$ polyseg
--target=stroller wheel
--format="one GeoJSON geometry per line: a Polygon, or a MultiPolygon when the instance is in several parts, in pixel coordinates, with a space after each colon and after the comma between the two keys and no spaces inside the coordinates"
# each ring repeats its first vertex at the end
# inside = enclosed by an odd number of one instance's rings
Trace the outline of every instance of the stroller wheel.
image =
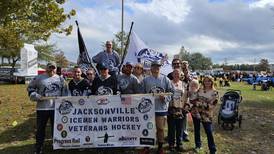
{"type": "Polygon", "coordinates": [[[239,115],[238,122],[239,120],[239,128],[241,128],[242,119],[242,115],[239,115]]]}
{"type": "Polygon", "coordinates": [[[232,122],[230,125],[230,130],[232,131],[234,128],[234,124],[232,122]]]}

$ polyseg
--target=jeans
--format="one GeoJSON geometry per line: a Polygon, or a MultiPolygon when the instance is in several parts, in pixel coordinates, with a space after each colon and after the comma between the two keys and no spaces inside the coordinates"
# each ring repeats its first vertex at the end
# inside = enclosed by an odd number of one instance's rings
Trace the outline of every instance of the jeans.
{"type": "Polygon", "coordinates": [[[208,147],[210,151],[210,154],[215,154],[216,150],[216,147],[214,141],[213,135],[213,131],[212,122],[203,122],[199,119],[193,116],[192,117],[194,126],[194,130],[195,144],[196,148],[200,148],[201,147],[201,143],[200,128],[200,123],[202,123],[206,134],[207,136],[208,143],[208,147]]]}
{"type": "Polygon", "coordinates": [[[168,125],[168,142],[170,146],[175,144],[175,136],[176,138],[176,142],[177,146],[179,146],[181,142],[182,131],[183,123],[182,119],[175,118],[171,115],[168,115],[167,119],[168,125]]]}
{"type": "Polygon", "coordinates": [[[37,110],[37,118],[36,122],[37,124],[36,139],[36,143],[35,147],[37,151],[40,151],[43,145],[45,138],[46,125],[49,119],[50,119],[51,125],[51,132],[53,137],[54,118],[54,110],[37,110]]]}

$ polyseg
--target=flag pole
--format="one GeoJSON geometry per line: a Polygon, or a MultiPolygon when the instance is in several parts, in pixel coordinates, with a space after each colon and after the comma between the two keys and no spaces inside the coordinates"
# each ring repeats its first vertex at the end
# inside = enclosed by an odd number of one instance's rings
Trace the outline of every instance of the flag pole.
{"type": "Polygon", "coordinates": [[[130,31],[129,32],[125,46],[125,50],[124,50],[122,58],[121,63],[119,67],[119,73],[124,62],[125,57],[127,52],[126,51],[128,47],[129,43],[132,30],[134,22],[131,22],[130,31]]]}
{"type": "Polygon", "coordinates": [[[94,65],[92,61],[89,56],[85,46],[84,41],[80,32],[80,30],[79,25],[77,20],[75,20],[75,22],[77,26],[78,34],[78,39],[79,47],[80,55],[82,51],[83,52],[82,50],[81,52],[81,49],[79,41],[79,34],[82,40],[82,44],[84,48],[84,49],[86,52],[87,63],[89,63],[94,70],[97,75],[99,76],[99,73],[97,69],[94,65]]]}
{"type": "Polygon", "coordinates": [[[122,0],[122,7],[121,22],[121,54],[124,54],[123,45],[124,38],[123,40],[124,32],[124,0],[122,0]]]}

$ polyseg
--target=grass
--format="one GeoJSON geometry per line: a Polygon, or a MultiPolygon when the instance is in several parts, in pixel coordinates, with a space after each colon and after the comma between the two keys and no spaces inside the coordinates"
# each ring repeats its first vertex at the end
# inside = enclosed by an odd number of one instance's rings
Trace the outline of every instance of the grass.
{"type": "MultiPolygon", "coordinates": [[[[258,90],[254,91],[251,86],[244,83],[232,83],[231,89],[237,89],[242,91],[243,101],[240,105],[240,109],[239,113],[243,115],[244,120],[241,128],[236,127],[233,131],[225,131],[219,125],[218,127],[216,116],[214,120],[214,133],[215,141],[217,145],[218,153],[223,154],[241,154],[258,153],[269,154],[274,153],[274,90],[266,91],[258,90]]],[[[26,90],[26,85],[8,85],[0,85],[0,154],[24,154],[33,153],[33,146],[35,142],[35,120],[36,116],[35,109],[35,102],[29,101],[26,90]]],[[[98,150],[94,149],[85,149],[84,151],[72,150],[60,150],[52,151],[51,140],[47,139],[45,149],[46,153],[55,154],[68,154],[77,153],[81,154],[88,153],[98,153],[101,149],[98,150]]],[[[184,143],[185,153],[193,153],[192,148],[194,147],[193,128],[192,124],[190,121],[189,124],[190,142],[184,143]]],[[[138,149],[128,148],[116,148],[104,151],[104,153],[129,153],[131,154],[138,153],[138,149]]],[[[203,149],[200,153],[202,154],[207,152],[207,143],[203,128],[202,130],[202,137],[203,149]]],[[[219,88],[220,95],[221,97],[228,88],[219,88]]],[[[216,109],[216,115],[218,112],[219,106],[216,109]]],[[[50,132],[47,132],[49,138],[50,132]]]]}

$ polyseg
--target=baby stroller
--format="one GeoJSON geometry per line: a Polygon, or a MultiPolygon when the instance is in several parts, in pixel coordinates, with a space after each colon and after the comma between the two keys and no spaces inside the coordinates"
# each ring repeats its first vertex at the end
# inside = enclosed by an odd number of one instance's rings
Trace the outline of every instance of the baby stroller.
{"type": "Polygon", "coordinates": [[[222,128],[226,130],[232,130],[234,129],[234,125],[238,120],[239,125],[239,129],[241,127],[242,117],[242,115],[239,115],[239,111],[238,110],[239,104],[242,100],[241,91],[239,90],[228,89],[226,93],[221,98],[222,103],[219,111],[218,118],[218,122],[219,126],[221,123],[222,128]]]}

